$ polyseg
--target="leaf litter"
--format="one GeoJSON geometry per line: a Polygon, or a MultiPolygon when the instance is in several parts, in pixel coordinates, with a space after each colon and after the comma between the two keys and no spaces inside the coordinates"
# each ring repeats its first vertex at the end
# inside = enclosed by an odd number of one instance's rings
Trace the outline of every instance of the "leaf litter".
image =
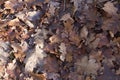
{"type": "Polygon", "coordinates": [[[119,0],[86,0],[88,1],[82,0],[1,0],[0,3],[0,79],[3,80],[119,80],[120,78],[120,16],[119,12],[120,8],[120,4],[119,0]]]}

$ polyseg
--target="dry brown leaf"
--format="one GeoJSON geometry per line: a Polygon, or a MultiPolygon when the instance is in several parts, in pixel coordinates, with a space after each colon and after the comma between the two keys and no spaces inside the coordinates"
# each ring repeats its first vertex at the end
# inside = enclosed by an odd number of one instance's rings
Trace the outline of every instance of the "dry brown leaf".
{"type": "Polygon", "coordinates": [[[59,20],[63,21],[67,21],[69,18],[73,24],[74,21],[72,17],[71,17],[70,13],[66,13],[68,14],[63,15],[61,19],[59,20]]]}
{"type": "Polygon", "coordinates": [[[50,73],[52,72],[56,72],[54,73],[58,72],[59,68],[59,63],[58,65],[57,58],[54,56],[47,56],[45,59],[45,63],[44,70],[50,73]]]}
{"type": "Polygon", "coordinates": [[[83,74],[83,73],[87,75],[94,74],[92,75],[97,75],[97,72],[100,67],[100,66],[98,63],[97,64],[95,59],[90,59],[89,61],[87,56],[83,56],[85,57],[82,57],[82,59],[77,61],[76,65],[77,69],[77,72],[83,74]]]}
{"type": "Polygon", "coordinates": [[[51,43],[59,43],[60,41],[60,37],[58,35],[54,35],[49,38],[49,39],[51,43]]]}
{"type": "Polygon", "coordinates": [[[117,15],[117,10],[118,10],[114,5],[112,2],[108,1],[107,4],[106,2],[103,8],[104,12],[105,11],[110,15],[117,15]]]}
{"type": "Polygon", "coordinates": [[[73,21],[72,23],[71,19],[69,19],[64,22],[65,30],[66,31],[69,33],[73,30],[73,21]]]}
{"type": "Polygon", "coordinates": [[[68,62],[72,62],[73,58],[73,55],[71,53],[67,53],[69,54],[66,54],[66,61],[68,62]]]}
{"type": "Polygon", "coordinates": [[[28,73],[36,80],[46,80],[46,75],[44,74],[39,74],[31,72],[28,73]]]}
{"type": "Polygon", "coordinates": [[[100,37],[100,41],[99,42],[98,47],[101,47],[106,45],[106,47],[109,43],[109,41],[105,35],[101,35],[100,37]]]}
{"type": "Polygon", "coordinates": [[[97,38],[93,41],[89,43],[91,44],[87,44],[90,46],[88,47],[94,49],[98,46],[100,39],[100,38],[97,38]]]}
{"type": "Polygon", "coordinates": [[[78,46],[79,45],[81,40],[79,36],[74,32],[76,31],[72,31],[71,30],[69,39],[71,42],[72,43],[78,46]]]}
{"type": "Polygon", "coordinates": [[[15,58],[19,60],[20,62],[24,62],[23,61],[26,55],[25,54],[25,53],[19,51],[16,53],[14,53],[15,58]]]}
{"type": "Polygon", "coordinates": [[[21,2],[16,1],[18,0],[12,0],[14,1],[11,0],[10,1],[6,1],[4,7],[5,5],[5,9],[10,9],[12,14],[13,13],[16,11],[22,10],[23,8],[23,3],[21,2]]]}
{"type": "Polygon", "coordinates": [[[120,26],[120,22],[119,17],[115,17],[115,18],[108,19],[103,22],[102,29],[104,30],[108,30],[115,34],[119,31],[120,31],[120,27],[118,26],[120,26]]]}
{"type": "Polygon", "coordinates": [[[16,18],[8,22],[8,25],[11,26],[19,26],[20,21],[18,20],[20,19],[16,18]]]}

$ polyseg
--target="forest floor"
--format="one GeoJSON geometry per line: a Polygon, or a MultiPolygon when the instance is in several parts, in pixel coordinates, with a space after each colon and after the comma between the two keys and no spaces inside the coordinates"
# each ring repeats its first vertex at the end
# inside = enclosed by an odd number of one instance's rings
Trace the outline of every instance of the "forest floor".
{"type": "Polygon", "coordinates": [[[120,80],[120,0],[0,0],[0,80],[120,80]]]}

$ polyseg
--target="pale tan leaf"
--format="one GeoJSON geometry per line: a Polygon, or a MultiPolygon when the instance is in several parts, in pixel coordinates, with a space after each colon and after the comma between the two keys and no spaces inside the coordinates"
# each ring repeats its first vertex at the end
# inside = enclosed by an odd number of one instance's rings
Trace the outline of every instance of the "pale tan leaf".
{"type": "Polygon", "coordinates": [[[108,2],[104,5],[103,10],[105,11],[109,14],[112,15],[116,15],[117,14],[117,10],[118,10],[114,5],[112,2],[108,2]]]}
{"type": "Polygon", "coordinates": [[[59,50],[62,54],[61,53],[60,58],[63,62],[65,59],[65,55],[67,54],[66,49],[65,43],[61,43],[59,47],[60,48],[59,50]]]}
{"type": "Polygon", "coordinates": [[[67,21],[69,18],[73,23],[74,21],[72,17],[71,17],[70,13],[66,13],[68,14],[63,15],[61,19],[59,20],[63,21],[67,21]]]}

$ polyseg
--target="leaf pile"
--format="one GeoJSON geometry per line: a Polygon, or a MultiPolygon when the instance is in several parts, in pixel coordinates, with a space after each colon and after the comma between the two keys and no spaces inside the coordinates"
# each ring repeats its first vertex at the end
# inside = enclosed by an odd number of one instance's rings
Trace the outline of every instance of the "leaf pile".
{"type": "Polygon", "coordinates": [[[119,80],[120,78],[120,11],[120,4],[119,0],[109,0],[111,1],[105,0],[1,0],[0,3],[0,79],[3,80],[119,80]]]}

